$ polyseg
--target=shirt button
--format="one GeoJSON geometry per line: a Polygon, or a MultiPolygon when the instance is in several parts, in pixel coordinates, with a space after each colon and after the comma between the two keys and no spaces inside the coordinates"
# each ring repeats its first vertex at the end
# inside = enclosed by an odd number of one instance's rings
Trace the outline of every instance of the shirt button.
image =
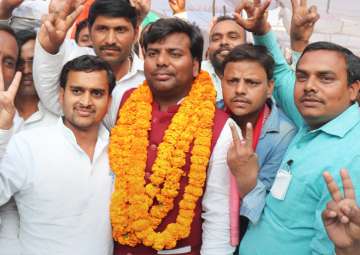
{"type": "Polygon", "coordinates": [[[153,118],[152,122],[155,124],[159,122],[158,118],[153,118]]]}
{"type": "Polygon", "coordinates": [[[156,151],[157,149],[157,145],[153,144],[151,144],[150,147],[151,150],[156,151]]]}

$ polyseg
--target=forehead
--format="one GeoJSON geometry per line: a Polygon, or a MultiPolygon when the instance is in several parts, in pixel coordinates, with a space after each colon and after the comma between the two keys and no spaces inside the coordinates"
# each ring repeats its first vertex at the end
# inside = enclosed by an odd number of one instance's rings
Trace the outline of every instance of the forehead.
{"type": "Polygon", "coordinates": [[[158,49],[162,48],[169,49],[179,49],[184,50],[188,49],[190,52],[190,46],[191,44],[190,39],[188,35],[184,33],[173,33],[169,35],[168,35],[163,38],[160,39],[155,42],[151,43],[148,44],[147,48],[150,49],[158,49]]]}
{"type": "Polygon", "coordinates": [[[103,16],[99,15],[101,16],[97,16],[94,22],[93,26],[96,25],[100,25],[112,27],[125,26],[133,27],[132,26],[132,24],[128,18],[120,17],[113,17],[103,16]]]}
{"type": "Polygon", "coordinates": [[[265,79],[266,79],[267,76],[265,68],[259,63],[255,61],[246,60],[242,60],[242,61],[231,62],[227,63],[225,68],[224,71],[224,77],[231,77],[235,76],[239,77],[244,76],[250,76],[254,78],[265,79]]]}
{"type": "Polygon", "coordinates": [[[300,59],[297,66],[297,70],[304,70],[309,72],[313,72],[330,71],[336,73],[340,73],[342,72],[347,73],[347,66],[345,58],[341,53],[333,51],[327,50],[316,50],[314,51],[310,51],[305,53],[300,59]]]}
{"type": "Polygon", "coordinates": [[[75,71],[71,70],[68,74],[67,81],[67,88],[70,84],[70,86],[74,86],[79,87],[86,89],[98,89],[107,90],[109,89],[109,85],[106,71],[105,70],[95,71],[75,71]]]}
{"type": "Polygon", "coordinates": [[[29,40],[21,46],[21,50],[20,55],[21,58],[28,56],[33,56],[34,52],[35,40],[33,39],[31,39],[29,40]]]}
{"type": "Polygon", "coordinates": [[[244,31],[242,27],[233,20],[222,20],[224,21],[217,22],[213,27],[210,32],[210,35],[217,34],[225,34],[229,32],[234,32],[243,33],[244,31]]]}
{"type": "Polygon", "coordinates": [[[3,57],[11,57],[15,59],[16,60],[17,59],[18,51],[18,46],[16,40],[12,35],[7,32],[3,31],[0,31],[0,53],[4,54],[3,55],[3,57]]]}

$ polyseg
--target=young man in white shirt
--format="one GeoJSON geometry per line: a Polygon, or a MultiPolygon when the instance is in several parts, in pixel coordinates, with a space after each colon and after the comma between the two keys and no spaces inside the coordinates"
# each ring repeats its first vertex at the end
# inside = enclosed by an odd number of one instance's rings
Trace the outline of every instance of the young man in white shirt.
{"type": "MultiPolygon", "coordinates": [[[[19,212],[20,220],[19,237],[21,254],[92,254],[97,255],[112,254],[113,246],[109,216],[109,204],[112,188],[112,178],[107,156],[108,132],[101,124],[111,102],[111,93],[115,83],[115,78],[109,65],[95,56],[82,56],[71,61],[65,65],[61,75],[60,101],[63,108],[64,115],[54,126],[36,128],[16,134],[10,141],[0,167],[0,205],[5,203],[13,196],[19,212]]],[[[7,101],[3,102],[4,109],[11,109],[16,89],[14,83],[7,92],[7,101]]],[[[11,125],[12,119],[8,111],[1,110],[0,119],[9,122],[4,124],[11,125]]]]}

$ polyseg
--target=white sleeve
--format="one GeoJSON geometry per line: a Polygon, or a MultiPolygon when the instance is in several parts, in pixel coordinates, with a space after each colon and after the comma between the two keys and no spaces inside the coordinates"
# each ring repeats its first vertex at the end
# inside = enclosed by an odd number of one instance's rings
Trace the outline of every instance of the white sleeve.
{"type": "Polygon", "coordinates": [[[14,194],[23,189],[27,186],[28,180],[28,169],[30,169],[30,161],[25,158],[31,156],[26,151],[27,146],[16,134],[10,141],[7,147],[6,152],[0,164],[0,205],[5,204],[14,194]]]}
{"type": "Polygon", "coordinates": [[[202,201],[203,211],[202,216],[204,220],[202,227],[203,231],[201,253],[203,255],[227,255],[233,254],[235,247],[231,246],[230,241],[230,222],[229,207],[230,171],[227,165],[227,151],[232,141],[231,130],[229,126],[230,119],[226,122],[214,148],[209,162],[207,182],[204,196],[202,201]]]}
{"type": "Polygon", "coordinates": [[[37,38],[36,38],[33,66],[33,77],[36,90],[41,101],[48,110],[56,115],[61,115],[62,109],[59,102],[60,80],[60,76],[63,65],[70,60],[82,55],[89,54],[94,55],[92,50],[77,46],[73,40],[65,39],[64,43],[61,46],[57,54],[50,54],[43,48],[37,38]]]}
{"type": "Polygon", "coordinates": [[[6,130],[0,129],[0,163],[6,151],[7,146],[13,134],[13,128],[6,130]]]}

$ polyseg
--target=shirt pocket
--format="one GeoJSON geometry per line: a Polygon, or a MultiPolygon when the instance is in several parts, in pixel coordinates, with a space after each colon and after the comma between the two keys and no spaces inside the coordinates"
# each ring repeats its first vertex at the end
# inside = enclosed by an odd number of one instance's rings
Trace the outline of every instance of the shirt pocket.
{"type": "Polygon", "coordinates": [[[271,191],[269,194],[267,200],[267,206],[270,211],[280,223],[285,225],[288,227],[296,227],[302,225],[302,221],[304,221],[304,217],[303,213],[307,210],[307,207],[309,203],[307,196],[308,190],[308,184],[306,180],[292,176],[292,178],[285,197],[284,200],[280,200],[272,196],[271,191]]]}

